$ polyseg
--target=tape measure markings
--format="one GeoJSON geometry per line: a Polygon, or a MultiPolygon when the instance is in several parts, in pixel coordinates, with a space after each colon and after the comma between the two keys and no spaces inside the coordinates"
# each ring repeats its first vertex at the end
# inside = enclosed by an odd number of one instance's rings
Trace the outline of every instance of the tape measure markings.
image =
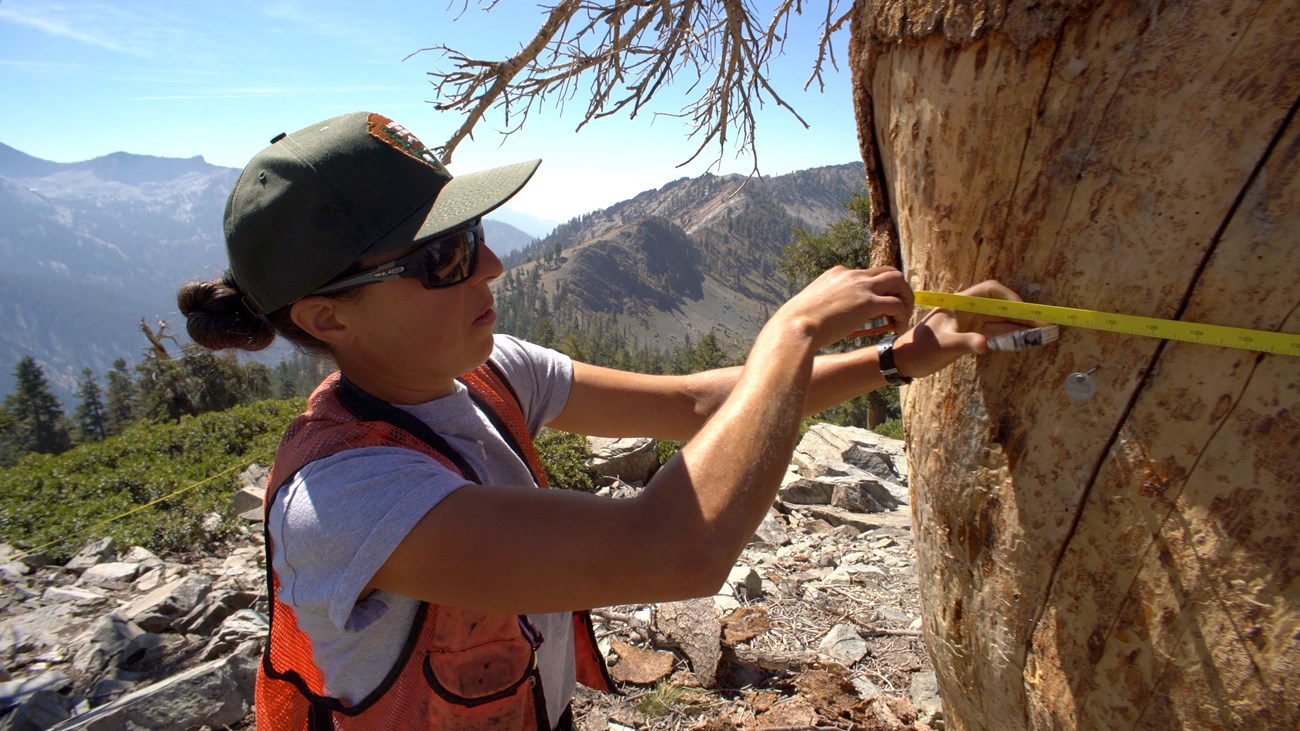
{"type": "Polygon", "coordinates": [[[941,307],[967,312],[1046,322],[1061,325],[1240,349],[1287,355],[1300,356],[1300,335],[1140,316],[955,294],[916,290],[914,294],[916,305],[928,307],[941,307]]]}

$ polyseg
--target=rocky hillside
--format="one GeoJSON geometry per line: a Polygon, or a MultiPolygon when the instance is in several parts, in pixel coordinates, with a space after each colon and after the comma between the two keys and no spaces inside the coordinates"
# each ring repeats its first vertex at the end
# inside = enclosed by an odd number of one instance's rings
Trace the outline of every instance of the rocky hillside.
{"type": "MultiPolygon", "coordinates": [[[[718,595],[685,602],[602,608],[595,612],[597,631],[622,694],[600,694],[580,689],[574,708],[580,730],[850,728],[896,731],[938,728],[943,715],[922,641],[902,443],[862,430],[816,425],[802,440],[776,503],[718,595]]],[[[253,678],[265,624],[264,566],[259,526],[251,524],[242,540],[185,556],[161,558],[139,548],[91,542],[65,565],[44,565],[38,556],[0,556],[0,729],[252,729],[253,678]]],[[[657,465],[649,440],[598,441],[596,464],[609,478],[602,490],[615,498],[631,495],[657,465]]],[[[246,478],[257,485],[265,473],[250,469],[246,478]]]]}
{"type": "Polygon", "coordinates": [[[677,181],[559,226],[553,234],[507,260],[512,267],[497,289],[502,329],[529,338],[540,317],[547,316],[558,330],[575,328],[590,314],[612,315],[601,323],[628,332],[640,347],[669,350],[689,337],[696,340],[712,331],[733,355],[744,350],[768,316],[790,294],[778,266],[797,228],[816,234],[846,215],[843,203],[862,190],[863,170],[860,162],[812,169],[770,178],[707,175],[677,181]]]}

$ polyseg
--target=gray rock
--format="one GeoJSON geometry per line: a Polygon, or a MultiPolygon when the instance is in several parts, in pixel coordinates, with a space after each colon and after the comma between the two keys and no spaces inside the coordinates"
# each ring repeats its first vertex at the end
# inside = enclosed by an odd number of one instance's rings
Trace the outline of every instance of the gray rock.
{"type": "Polygon", "coordinates": [[[33,568],[24,562],[18,561],[11,561],[0,566],[0,578],[8,580],[16,580],[28,575],[32,572],[33,568]]]}
{"type": "Polygon", "coordinates": [[[590,466],[603,476],[614,478],[633,484],[645,484],[658,467],[655,440],[646,438],[617,438],[587,437],[593,455],[589,462],[590,466]]]}
{"type": "Polygon", "coordinates": [[[721,620],[712,600],[707,598],[660,604],[655,612],[655,626],[662,639],[663,644],[681,649],[690,662],[692,671],[703,687],[710,688],[716,686],[718,665],[721,659],[721,620]]]}
{"type": "Polygon", "coordinates": [[[86,585],[124,588],[134,580],[140,571],[140,564],[123,562],[103,562],[87,568],[82,573],[78,583],[86,585]]]}
{"type": "Polygon", "coordinates": [[[42,602],[46,604],[66,603],[93,608],[108,602],[108,595],[100,590],[90,587],[66,586],[49,586],[41,596],[42,602]]]}
{"type": "Polygon", "coordinates": [[[261,594],[245,591],[223,592],[198,606],[174,625],[178,630],[187,634],[208,636],[222,624],[226,619],[239,610],[252,607],[261,594]]]}
{"type": "Polygon", "coordinates": [[[828,481],[806,477],[800,477],[784,484],[778,491],[777,498],[785,503],[799,505],[830,505],[834,490],[834,485],[828,481]]]}
{"type": "Polygon", "coordinates": [[[792,461],[805,476],[812,474],[804,471],[820,464],[838,462],[850,464],[891,482],[905,482],[907,473],[903,442],[880,435],[864,429],[819,423],[809,428],[796,449],[792,461]]]}
{"type": "Polygon", "coordinates": [[[104,705],[134,690],[139,684],[119,678],[105,678],[96,682],[86,694],[87,703],[92,708],[104,705]]]}
{"type": "Polygon", "coordinates": [[[141,629],[117,614],[110,614],[102,617],[93,624],[88,633],[76,643],[77,649],[72,661],[72,667],[80,672],[95,675],[101,674],[116,662],[123,650],[131,640],[144,633],[141,629]]]}
{"type": "Polygon", "coordinates": [[[725,585],[736,598],[747,601],[755,601],[763,595],[761,576],[753,568],[748,566],[739,565],[732,568],[725,585]]]}
{"type": "Polygon", "coordinates": [[[9,714],[0,719],[0,731],[43,731],[55,726],[69,717],[71,706],[68,696],[53,690],[40,690],[28,697],[9,714]]]}
{"type": "Polygon", "coordinates": [[[135,546],[120,557],[120,561],[139,564],[141,574],[151,570],[162,568],[165,564],[157,555],[145,548],[140,546],[135,546]]]}
{"type": "Polygon", "coordinates": [[[837,528],[846,526],[852,530],[855,535],[880,525],[870,517],[878,514],[863,514],[855,513],[829,506],[809,505],[800,508],[816,521],[821,521],[823,527],[818,529],[814,523],[810,527],[815,532],[831,532],[837,528]]]}
{"type": "Polygon", "coordinates": [[[855,627],[849,624],[836,624],[818,646],[818,652],[849,667],[866,656],[868,646],[855,627]]]}
{"type": "Polygon", "coordinates": [[[253,677],[256,671],[256,647],[246,647],[239,653],[201,664],[165,680],[138,689],[112,702],[56,726],[50,731],[116,731],[120,729],[154,729],[161,731],[189,729],[202,726],[219,727],[236,724],[245,717],[252,703],[253,677]]]}
{"type": "Polygon", "coordinates": [[[893,510],[901,505],[894,495],[882,485],[880,481],[870,477],[858,478],[847,476],[833,480],[833,491],[830,505],[857,513],[875,513],[893,510]]]}
{"type": "Polygon", "coordinates": [[[247,519],[254,518],[260,521],[264,516],[263,504],[265,492],[264,485],[255,486],[246,485],[234,494],[231,501],[233,512],[247,519]]]}
{"type": "Polygon", "coordinates": [[[934,672],[919,672],[912,675],[910,686],[910,693],[913,705],[922,717],[931,719],[942,716],[943,709],[938,687],[936,675],[934,672]]]}
{"type": "Polygon", "coordinates": [[[232,652],[246,643],[251,642],[258,645],[270,626],[266,616],[251,609],[240,609],[226,619],[212,636],[203,653],[203,659],[213,659],[232,652]]]}
{"type": "Polygon", "coordinates": [[[212,586],[212,580],[203,574],[191,574],[177,578],[138,598],[122,608],[122,614],[146,631],[159,632],[170,629],[177,620],[187,615],[195,609],[207,595],[212,586]]]}
{"type": "Polygon", "coordinates": [[[787,532],[787,528],[779,514],[768,513],[757,529],[751,542],[759,541],[776,546],[789,544],[790,540],[787,532]]]}
{"type": "Polygon", "coordinates": [[[258,463],[251,464],[240,474],[239,479],[241,486],[264,489],[267,483],[269,476],[269,468],[265,465],[258,463]]]}
{"type": "Polygon", "coordinates": [[[116,548],[115,543],[111,537],[105,537],[84,545],[64,567],[68,570],[79,573],[111,558],[116,548]]]}
{"type": "Polygon", "coordinates": [[[20,705],[39,691],[61,691],[69,685],[70,681],[69,677],[65,674],[56,670],[51,670],[29,677],[14,679],[0,683],[0,713],[20,705]]]}
{"type": "Polygon", "coordinates": [[[860,698],[868,701],[882,696],[883,692],[881,688],[875,683],[868,679],[859,675],[855,675],[850,679],[860,698]]]}

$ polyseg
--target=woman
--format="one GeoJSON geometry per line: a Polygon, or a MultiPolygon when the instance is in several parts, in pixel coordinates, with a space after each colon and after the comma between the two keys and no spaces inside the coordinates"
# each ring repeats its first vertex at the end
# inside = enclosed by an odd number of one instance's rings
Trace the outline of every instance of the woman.
{"type": "MultiPolygon", "coordinates": [[[[231,271],[217,281],[187,284],[178,295],[193,340],[210,348],[261,349],[279,334],[306,351],[331,356],[340,370],[324,382],[282,440],[269,483],[266,524],[273,624],[258,683],[258,728],[568,728],[575,678],[595,687],[610,688],[583,607],[674,600],[711,594],[718,588],[774,499],[804,416],[883,385],[933,373],[962,355],[987,350],[986,338],[1020,326],[939,311],[886,345],[828,357],[816,353],[878,317],[906,324],[912,315],[912,292],[898,270],[833,268],[783,305],[760,331],[745,366],[684,376],[652,376],[599,368],[494,332],[491,283],[503,265],[484,242],[479,219],[514,195],[531,177],[539,160],[454,178],[413,135],[381,115],[356,112],[275,139],[245,168],[229,199],[225,224],[231,271]],[[530,438],[544,425],[582,434],[690,440],[633,499],[615,500],[545,486],[530,438]]],[[[1014,299],[1014,293],[991,281],[966,292],[1014,299]]]]}

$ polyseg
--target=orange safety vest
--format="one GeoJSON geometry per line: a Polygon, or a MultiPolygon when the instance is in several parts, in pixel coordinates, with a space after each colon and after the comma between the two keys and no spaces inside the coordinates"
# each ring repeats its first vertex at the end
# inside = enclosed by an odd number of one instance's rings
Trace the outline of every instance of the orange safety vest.
{"type": "MultiPolygon", "coordinates": [[[[351,706],[323,694],[323,675],[313,660],[310,639],[298,628],[293,609],[278,600],[279,583],[272,569],[270,533],[266,540],[268,580],[271,602],[269,637],[257,678],[255,705],[258,731],[449,729],[550,729],[535,652],[541,641],[526,616],[468,610],[430,603],[421,603],[404,649],[379,686],[361,702],[351,706]]],[[[310,397],[307,411],[292,422],[281,441],[269,479],[264,508],[268,512],[278,489],[308,463],[343,450],[380,445],[414,448],[476,483],[480,481],[466,462],[440,437],[418,419],[366,393],[336,373],[327,378],[310,397]]],[[[499,432],[529,468],[540,488],[548,485],[517,398],[503,374],[490,361],[460,379],[499,432]]],[[[588,611],[573,613],[577,679],[585,685],[608,692],[614,687],[596,642],[588,611]]]]}

